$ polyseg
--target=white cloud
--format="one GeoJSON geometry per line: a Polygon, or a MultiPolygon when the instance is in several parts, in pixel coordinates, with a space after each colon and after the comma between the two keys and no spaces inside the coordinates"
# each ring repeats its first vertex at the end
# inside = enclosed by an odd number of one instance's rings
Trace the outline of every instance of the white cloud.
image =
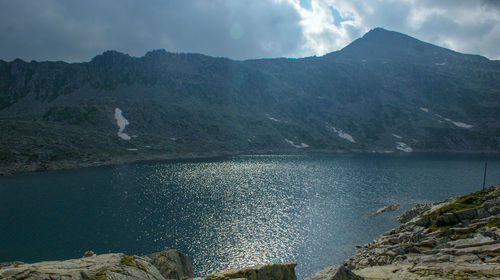
{"type": "Polygon", "coordinates": [[[85,61],[106,50],[113,49],[135,56],[141,56],[149,50],[164,48],[168,51],[179,52],[195,52],[215,56],[224,56],[237,59],[272,57],[299,57],[323,54],[341,49],[371,29],[380,27],[401,32],[425,41],[466,53],[480,54],[492,59],[500,59],[500,2],[495,0],[470,1],[466,0],[381,0],[373,1],[351,0],[311,0],[310,8],[301,7],[300,0],[218,0],[214,1],[154,0],[147,1],[131,0],[109,1],[89,0],[85,1],[69,0],[25,0],[21,1],[0,1],[0,59],[11,60],[18,57],[28,60],[52,60],[85,61]]]}
{"type": "Polygon", "coordinates": [[[497,46],[500,38],[500,3],[493,1],[487,1],[445,0],[441,1],[425,0],[396,0],[374,1],[348,0],[311,0],[311,10],[301,8],[298,0],[289,0],[300,13],[305,43],[297,52],[303,55],[320,55],[340,49],[369,30],[376,27],[380,27],[401,32],[425,41],[461,52],[484,55],[491,59],[500,59],[500,50],[497,46]],[[330,8],[336,9],[343,18],[348,18],[348,20],[341,22],[340,26],[335,26],[330,8]]]}

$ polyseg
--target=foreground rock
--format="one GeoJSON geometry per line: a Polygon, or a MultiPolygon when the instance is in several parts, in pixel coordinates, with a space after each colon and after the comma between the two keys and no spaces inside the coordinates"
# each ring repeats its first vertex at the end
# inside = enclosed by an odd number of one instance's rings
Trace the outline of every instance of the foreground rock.
{"type": "Polygon", "coordinates": [[[306,280],[363,280],[364,278],[359,276],[355,274],[344,266],[331,266],[324,269],[305,279],[306,280]]]}
{"type": "Polygon", "coordinates": [[[296,263],[285,263],[283,264],[276,264],[260,265],[248,267],[240,269],[231,270],[207,276],[206,279],[209,280],[241,279],[262,280],[296,280],[295,269],[296,263]]]}
{"type": "Polygon", "coordinates": [[[193,270],[191,261],[188,256],[175,250],[170,250],[151,254],[145,256],[150,260],[150,263],[156,267],[165,278],[170,279],[181,279],[184,277],[193,277],[193,270]]]}
{"type": "MultiPolygon", "coordinates": [[[[0,279],[31,279],[35,280],[48,279],[87,279],[98,280],[111,279],[115,280],[142,279],[148,280],[183,279],[189,279],[193,277],[193,271],[190,259],[184,254],[174,250],[170,250],[143,256],[130,256],[122,254],[115,254],[93,255],[77,259],[26,264],[17,262],[3,263],[0,267],[0,279]]],[[[232,270],[196,279],[201,280],[250,279],[255,280],[295,280],[295,263],[286,263],[284,264],[271,264],[254,266],[236,270],[232,270]]]]}
{"type": "Polygon", "coordinates": [[[373,215],[378,215],[388,211],[394,211],[398,209],[400,205],[401,204],[390,204],[392,205],[387,205],[377,210],[373,215]]]}
{"type": "Polygon", "coordinates": [[[165,279],[156,267],[151,264],[145,257],[129,256],[122,254],[105,254],[103,255],[95,255],[91,257],[61,261],[57,261],[43,262],[31,264],[12,265],[4,267],[0,269],[0,278],[3,279],[146,279],[161,280],[165,279]]]}
{"type": "Polygon", "coordinates": [[[346,267],[357,275],[369,279],[449,279],[474,277],[483,278],[500,277],[500,184],[485,190],[454,198],[432,205],[419,205],[404,214],[400,219],[404,224],[384,234],[367,244],[345,263],[346,267]]]}

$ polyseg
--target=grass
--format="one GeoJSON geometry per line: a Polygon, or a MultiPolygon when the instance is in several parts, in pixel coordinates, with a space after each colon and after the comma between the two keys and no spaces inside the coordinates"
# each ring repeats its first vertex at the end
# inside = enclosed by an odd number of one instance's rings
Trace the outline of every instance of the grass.
{"type": "Polygon", "coordinates": [[[135,267],[136,265],[134,260],[132,256],[124,255],[121,260],[120,263],[121,265],[135,267]]]}
{"type": "Polygon", "coordinates": [[[106,272],[108,269],[109,268],[104,268],[102,269],[96,273],[96,275],[89,278],[87,279],[92,280],[104,280],[108,279],[106,277],[106,272]]]}
{"type": "Polygon", "coordinates": [[[429,226],[429,229],[432,231],[441,230],[439,231],[444,231],[454,226],[454,224],[439,225],[438,226],[436,222],[435,222],[429,226]]]}
{"type": "Polygon", "coordinates": [[[500,228],[500,218],[495,218],[491,219],[491,220],[487,222],[485,226],[492,227],[500,228]]]}
{"type": "Polygon", "coordinates": [[[136,268],[148,273],[148,269],[142,264],[137,262],[134,258],[133,256],[124,255],[121,260],[120,263],[120,264],[124,266],[128,266],[136,268]]]}
{"type": "Polygon", "coordinates": [[[450,223],[446,224],[438,223],[437,218],[448,213],[454,213],[462,210],[469,209],[475,209],[479,208],[486,199],[488,192],[480,190],[476,192],[464,195],[457,198],[454,202],[444,206],[437,210],[432,213],[428,216],[431,221],[433,221],[429,227],[433,231],[439,230],[442,231],[449,229],[457,223],[450,223]]]}
{"type": "Polygon", "coordinates": [[[461,210],[468,209],[475,209],[480,207],[485,200],[485,197],[488,193],[481,190],[476,192],[465,195],[458,197],[455,202],[445,206],[441,208],[437,211],[440,216],[446,213],[453,213],[461,210]]]}

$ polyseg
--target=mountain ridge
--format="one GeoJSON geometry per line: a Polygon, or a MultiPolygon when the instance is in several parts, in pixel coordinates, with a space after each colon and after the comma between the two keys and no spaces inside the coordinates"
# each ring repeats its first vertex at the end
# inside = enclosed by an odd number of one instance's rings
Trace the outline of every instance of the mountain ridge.
{"type": "MultiPolygon", "coordinates": [[[[106,57],[107,55],[120,56],[131,58],[142,58],[164,53],[174,55],[186,55],[201,56],[219,59],[226,59],[226,60],[243,62],[247,61],[264,60],[271,60],[286,59],[297,60],[311,58],[316,58],[319,56],[310,56],[294,58],[284,57],[262,58],[252,58],[239,60],[221,56],[212,56],[201,53],[172,52],[164,49],[155,49],[148,51],[142,56],[132,56],[126,53],[115,50],[107,50],[95,56],[88,61],[75,62],[55,61],[46,61],[48,60],[39,61],[35,60],[27,61],[20,58],[16,58],[11,61],[8,61],[0,59],[0,63],[9,63],[17,61],[28,63],[61,62],[67,64],[79,64],[92,62],[99,57],[106,57]]],[[[456,54],[477,57],[490,61],[497,62],[500,60],[493,60],[478,54],[465,54],[453,50],[420,40],[400,32],[388,30],[381,27],[375,27],[366,33],[361,37],[356,39],[344,47],[338,50],[329,52],[319,57],[322,57],[337,53],[347,49],[360,41],[374,43],[380,43],[380,40],[390,37],[399,39],[404,38],[401,42],[406,42],[410,41],[417,42],[422,45],[429,46],[456,54]]]]}
{"type": "Polygon", "coordinates": [[[213,154],[320,151],[339,152],[471,152],[500,153],[500,122],[497,117],[500,106],[500,64],[481,57],[457,53],[396,32],[377,28],[340,50],[320,57],[261,59],[240,61],[197,54],[170,53],[164,50],[153,50],[140,57],[134,57],[114,51],[107,51],[84,63],[0,61],[0,123],[2,144],[0,165],[34,165],[62,160],[78,161],[83,158],[103,158],[106,162],[116,157],[137,158],[155,155],[213,154]],[[124,132],[134,137],[126,141],[117,136],[118,127],[114,115],[116,107],[120,109],[129,123],[124,132]],[[82,142],[69,135],[80,130],[82,142]],[[32,139],[24,144],[20,138],[32,139]]]}

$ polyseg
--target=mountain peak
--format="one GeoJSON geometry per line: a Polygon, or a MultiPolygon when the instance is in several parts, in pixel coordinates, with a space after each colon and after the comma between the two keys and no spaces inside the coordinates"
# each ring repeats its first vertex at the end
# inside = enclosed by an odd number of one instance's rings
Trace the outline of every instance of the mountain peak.
{"type": "Polygon", "coordinates": [[[361,39],[368,42],[373,43],[382,43],[386,44],[388,43],[393,44],[395,43],[399,45],[399,47],[406,47],[411,46],[417,44],[422,44],[431,45],[412,37],[402,33],[394,31],[387,30],[383,28],[378,27],[371,30],[364,35],[361,39]]]}
{"type": "Polygon", "coordinates": [[[437,56],[453,51],[427,43],[407,35],[397,32],[378,27],[369,31],[362,37],[354,41],[340,51],[341,55],[348,58],[377,59],[396,59],[399,57],[412,58],[410,57],[437,56]]]}

